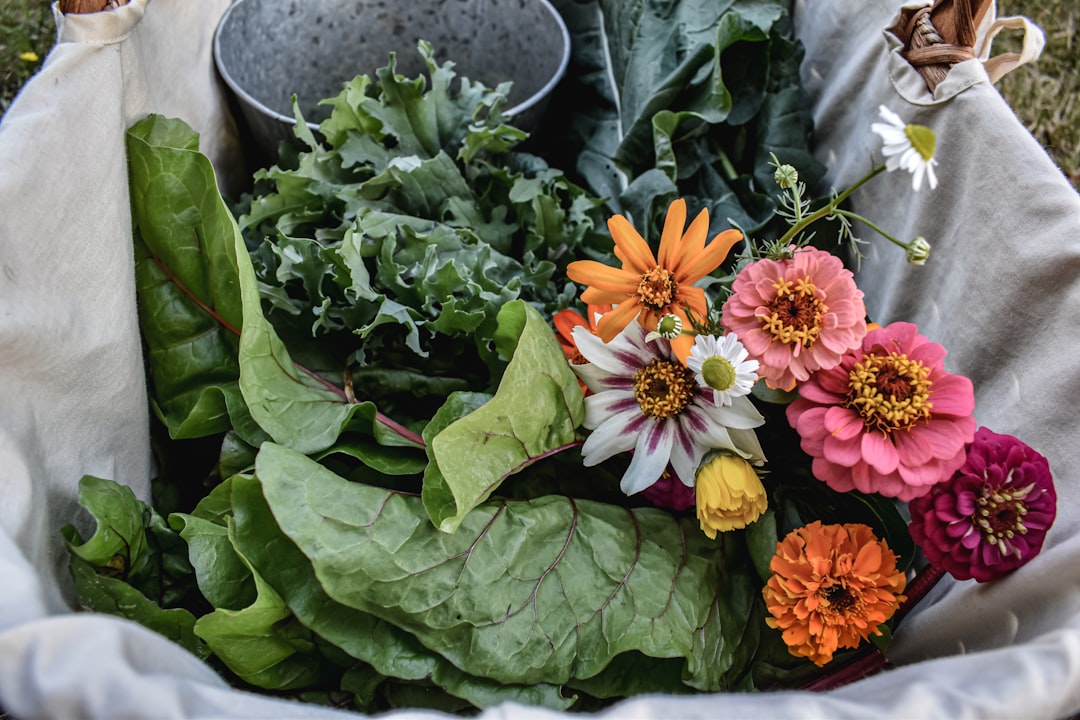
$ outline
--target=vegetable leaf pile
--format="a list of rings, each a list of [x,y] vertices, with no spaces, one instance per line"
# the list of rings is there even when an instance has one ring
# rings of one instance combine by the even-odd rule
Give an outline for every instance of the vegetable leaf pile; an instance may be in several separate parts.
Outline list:
[[[193,501],[159,512],[111,481],[84,477],[82,501],[99,523],[89,540],[64,530],[81,604],[136,619],[224,668],[240,683],[316,702],[346,704],[369,713],[408,705],[463,713],[509,701],[560,709],[594,709],[631,694],[755,689],[792,672],[793,661],[762,621],[761,576],[778,535],[804,498],[793,492],[784,523],[770,515],[751,530],[708,541],[692,516],[627,503],[618,491],[619,458],[585,470],[580,463],[583,394],[549,326],[554,313],[575,303],[578,289],[564,276],[567,263],[584,257],[617,264],[602,220],[612,212],[627,212],[654,242],[659,214],[676,194],[711,210],[714,228],[758,229],[772,211],[762,159],[774,151],[813,174],[798,76],[799,48],[791,38],[782,1],[561,0],[574,42],[574,64],[541,129],[530,139],[504,113],[508,86],[489,88],[460,77],[422,41],[427,77],[402,78],[394,63],[346,84],[315,134],[296,111],[296,146],[283,148],[277,165],[257,172],[252,192],[231,207],[221,196],[194,132],[181,121],[152,116],[128,130],[139,303],[154,410],[174,447],[201,440],[216,449],[212,466],[187,478],[171,465],[161,481]]]

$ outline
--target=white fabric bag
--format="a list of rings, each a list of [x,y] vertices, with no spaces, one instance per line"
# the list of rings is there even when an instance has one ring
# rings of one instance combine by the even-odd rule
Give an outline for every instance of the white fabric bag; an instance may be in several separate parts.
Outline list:
[[[866,0],[854,13],[850,0],[798,0],[796,30],[807,48],[804,76],[814,104],[816,153],[831,168],[827,182],[841,189],[866,172],[877,145],[869,128],[881,104],[937,132],[940,188],[913,194],[908,175],[885,174],[853,196],[854,206],[903,238],[925,235],[934,247],[926,267],[910,267],[896,248],[875,242],[858,278],[875,320],[909,320],[950,351],[946,367],[975,381],[979,424],[1023,438],[1049,457],[1059,492],[1059,516],[1042,554],[1017,575],[987,586],[944,580],[902,624],[889,656],[901,667],[831,692],[636,698],[603,714],[621,717],[893,717],[1064,718],[1080,708],[1080,452],[1071,400],[1080,399],[1080,340],[1073,320],[1080,315],[1080,199],[994,90],[980,58],[961,63],[932,95],[885,32],[899,9],[894,1]],[[75,517],[78,479],[88,473],[124,482],[146,499],[151,468],[147,409],[135,299],[123,132],[149,111],[182,118],[198,131],[226,189],[239,171],[235,129],[210,58],[212,31],[229,0],[134,0],[119,10],[58,18],[60,42],[0,123],[0,608],[0,707],[18,718],[351,717],[349,713],[234,691],[206,665],[160,636],[118,618],[71,613],[61,528]],[[482,718],[553,718],[556,712],[504,705],[484,712]],[[400,712],[399,717],[435,717],[431,712]]]

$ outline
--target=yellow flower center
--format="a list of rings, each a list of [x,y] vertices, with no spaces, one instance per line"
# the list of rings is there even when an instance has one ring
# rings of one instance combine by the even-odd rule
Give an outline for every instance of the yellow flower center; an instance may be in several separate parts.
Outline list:
[[[977,508],[972,520],[981,531],[986,541],[997,546],[1002,555],[1014,554],[1019,555],[1020,551],[1010,541],[1017,535],[1026,534],[1027,529],[1023,522],[1024,516],[1028,513],[1024,501],[1035,485],[1030,485],[1020,489],[1010,489],[985,487],[981,496],[976,500]]]
[[[905,126],[905,135],[911,143],[913,148],[917,151],[924,160],[928,162],[933,158],[936,147],[936,135],[930,128],[923,126],[910,124]]]
[[[668,307],[674,302],[678,288],[678,284],[671,272],[664,268],[657,267],[643,274],[637,290],[637,294],[642,304],[654,310],[658,311]]]
[[[672,418],[682,412],[693,399],[696,386],[694,373],[680,363],[662,359],[655,359],[646,366],[638,370],[632,378],[635,398],[646,416],[662,419]]]
[[[702,376],[708,386],[719,391],[726,391],[734,386],[736,378],[735,368],[729,360],[721,356],[711,356],[702,363]]]
[[[766,305],[768,314],[758,315],[764,330],[772,335],[775,341],[783,344],[796,343],[808,348],[814,344],[820,335],[822,318],[828,311],[827,307],[816,294],[817,289],[809,277],[805,277],[796,282],[780,278],[772,285],[776,290],[775,297]]]
[[[861,415],[867,428],[877,429],[887,434],[894,430],[909,428],[921,420],[929,420],[931,413],[929,369],[920,362],[909,359],[905,354],[897,353],[881,356],[871,353],[866,356],[850,370],[847,406],[855,408]]]

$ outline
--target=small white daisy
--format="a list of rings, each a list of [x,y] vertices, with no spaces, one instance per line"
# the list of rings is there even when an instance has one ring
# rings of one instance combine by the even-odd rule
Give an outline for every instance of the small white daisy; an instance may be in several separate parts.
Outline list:
[[[722,406],[730,405],[734,398],[745,396],[749,394],[758,378],[757,371],[759,364],[757,360],[749,359],[749,353],[733,333],[728,333],[720,337],[704,334],[696,336],[694,345],[687,359],[687,367],[696,374],[697,381],[707,394],[711,388],[715,404]]]
[[[898,115],[883,105],[879,107],[880,116],[887,122],[871,124],[871,130],[881,136],[884,143],[882,151],[886,158],[886,168],[890,171],[904,169],[913,175],[912,185],[915,191],[919,191],[925,174],[931,189],[936,188],[938,182],[933,168],[937,163],[933,156],[936,145],[936,136],[931,129],[921,125],[905,124]]]
[[[667,339],[646,340],[647,331],[637,322],[632,322],[608,344],[579,325],[572,333],[577,349],[589,363],[571,366],[592,393],[585,398],[585,427],[592,431],[581,448],[585,466],[593,466],[621,452],[633,451],[633,458],[621,481],[621,489],[629,495],[643,491],[657,481],[670,463],[673,472],[686,484],[691,486],[700,462],[708,451],[724,449],[759,465],[765,459],[754,429],[765,422],[748,397],[733,398],[728,407],[714,404],[711,390],[700,386],[691,371],[676,358]]]

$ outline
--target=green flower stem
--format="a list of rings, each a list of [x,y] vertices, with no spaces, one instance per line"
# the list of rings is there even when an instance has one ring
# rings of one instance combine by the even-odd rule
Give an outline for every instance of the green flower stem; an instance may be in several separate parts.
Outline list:
[[[909,243],[906,243],[892,236],[879,226],[859,214],[850,211],[842,210],[836,210],[834,213],[862,223],[902,249],[908,250]]]
[[[802,209],[802,202],[801,195],[799,191],[799,183],[797,182],[792,185],[791,190],[794,202],[795,224],[797,225],[803,220]]]
[[[816,221],[838,213],[839,205],[857,189],[874,177],[885,170],[885,166],[881,165],[874,168],[851,186],[831,200],[828,204],[807,216],[796,221],[780,239],[779,244],[784,246]]]

